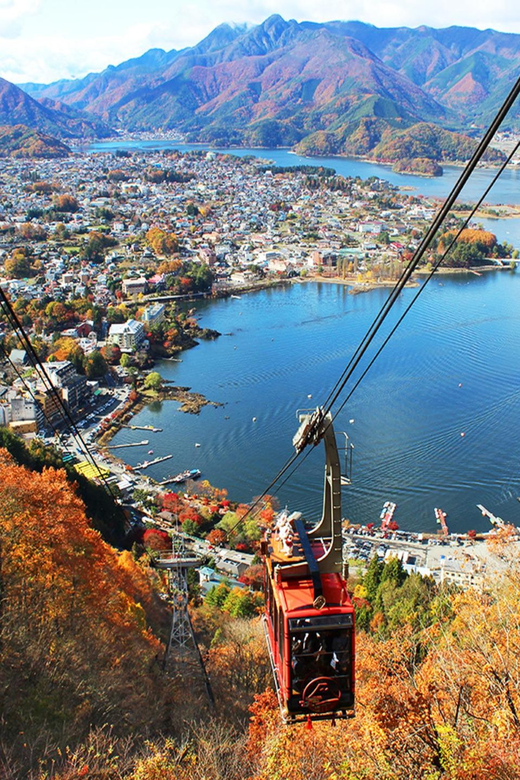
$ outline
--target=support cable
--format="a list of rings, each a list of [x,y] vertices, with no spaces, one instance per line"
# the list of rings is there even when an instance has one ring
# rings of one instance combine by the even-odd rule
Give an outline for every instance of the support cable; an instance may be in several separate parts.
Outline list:
[[[338,416],[385,347],[410,310],[424,290],[426,286],[452,249],[474,216],[497,181],[520,147],[520,140],[514,147],[507,158],[503,163],[484,192],[474,206],[471,211],[446,248],[425,279],[423,283],[394,325],[354,385],[333,416],[332,421]]]
[[[439,229],[449,213],[468,180],[490,144],[504,119],[520,94],[520,79],[518,79],[485,134],[452,190],[438,212],[407,267],[391,292],[387,300],[366,334],[323,406],[325,415],[329,412],[341,393],[346,383],[368,348],[371,342],[386,318],[393,305],[422,258]]]
[[[470,160],[437,214],[407,266],[404,270],[389,296],[327,398],[322,408],[324,416],[329,413],[390,311],[395,302],[413,273],[473,172],[483,156],[500,126],[520,94],[520,79],[518,79],[476,149]],[[333,417],[335,419],[375,361],[426,285],[458,239],[465,228],[520,146],[518,143],[503,163],[482,195],[468,217],[426,279],[424,283],[390,332],[349,394]],[[295,462],[300,453],[296,453],[290,458],[263,492],[250,507],[246,513],[228,532],[228,538],[246,518]],[[304,461],[304,457],[285,479],[283,485]],[[311,440],[312,433],[311,429],[307,435],[307,443]]]
[[[92,454],[66,404],[55,386],[52,382],[46,369],[27,334],[10,301],[0,285],[0,303],[3,307],[10,323],[18,337],[30,356],[32,364],[36,368],[46,388],[56,401],[61,414],[64,420],[74,432],[75,437],[80,442],[83,453],[98,473],[98,477],[105,489],[109,493],[124,519],[125,527],[127,523],[127,518],[116,497],[102,470]]]

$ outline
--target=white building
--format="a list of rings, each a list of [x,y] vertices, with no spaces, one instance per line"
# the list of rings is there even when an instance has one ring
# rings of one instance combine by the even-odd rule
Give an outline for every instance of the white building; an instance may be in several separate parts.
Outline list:
[[[136,296],[140,294],[144,294],[147,289],[147,280],[143,277],[138,278],[131,278],[123,280],[122,285],[122,290],[124,295],[132,296]]]
[[[165,313],[166,309],[165,305],[157,303],[147,307],[143,310],[142,320],[149,325],[157,324],[163,321],[165,317]]]
[[[145,331],[142,323],[136,320],[131,319],[124,323],[120,324],[112,324],[109,329],[108,342],[119,346],[122,351],[132,351],[137,349],[142,345],[145,340]]]

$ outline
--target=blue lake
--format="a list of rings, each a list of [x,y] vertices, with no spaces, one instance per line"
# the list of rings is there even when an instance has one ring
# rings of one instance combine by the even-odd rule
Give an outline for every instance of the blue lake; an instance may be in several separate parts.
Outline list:
[[[407,317],[337,418],[336,429],[347,432],[355,446],[353,484],[344,490],[343,514],[354,522],[377,521],[384,500],[397,501],[396,519],[403,529],[435,531],[434,506],[446,510],[450,531],[490,528],[475,505],[479,502],[508,521],[520,525],[520,448],[518,434],[520,427],[520,272],[504,271],[475,276],[468,274],[440,276],[428,284]],[[165,361],[157,367],[165,378],[205,394],[208,399],[226,404],[222,407],[205,407],[198,416],[181,413],[174,401],[153,405],[141,411],[134,422],[141,425],[153,424],[165,430],[149,437],[155,456],[171,453],[173,458],[144,472],[158,480],[187,468],[198,467],[212,484],[227,488],[231,499],[248,502],[263,491],[292,454],[291,439],[297,427],[296,410],[323,403],[388,295],[387,289],[349,296],[347,286],[309,282],[196,305],[200,324],[223,332],[222,337],[183,353],[181,363]],[[309,520],[320,514],[323,473],[323,450],[319,447],[311,451],[285,483],[272,489],[282,504],[304,511]],[[418,290],[405,289],[392,311],[390,327]],[[141,440],[143,432],[122,429],[113,443]],[[144,457],[142,449],[121,450],[133,466]],[[342,398],[353,386],[354,376]]]

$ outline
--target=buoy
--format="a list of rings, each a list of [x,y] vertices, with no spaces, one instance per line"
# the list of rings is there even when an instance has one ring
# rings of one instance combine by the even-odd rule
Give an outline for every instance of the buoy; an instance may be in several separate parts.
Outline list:
[[[153,450],[149,450],[148,453],[149,454],[153,454],[154,452]]]
[[[257,418],[255,417],[253,417],[252,420],[254,422],[256,422]]]
[[[460,436],[463,437],[465,436],[465,432],[461,432]]]
[[[355,421],[355,419],[353,418],[349,420],[350,424],[353,424]]]
[[[307,398],[311,399],[312,398],[312,394],[308,394],[307,397]]]
[[[458,386],[459,388],[462,387],[462,383],[459,383]]]
[[[195,447],[199,447],[202,445],[199,443],[195,443]]]

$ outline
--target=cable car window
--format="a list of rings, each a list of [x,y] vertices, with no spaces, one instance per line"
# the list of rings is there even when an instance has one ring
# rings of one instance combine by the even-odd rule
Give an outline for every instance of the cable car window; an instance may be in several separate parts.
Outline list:
[[[306,632],[315,629],[333,629],[350,627],[354,624],[352,614],[348,613],[342,614],[293,618],[289,618],[289,629],[291,633],[298,632]]]
[[[312,630],[304,632],[298,629],[290,635],[292,679],[292,687],[295,693],[301,693],[309,681],[318,677],[331,677],[335,679],[342,691],[350,691],[351,687],[352,653],[351,630],[344,627],[334,629]]]

